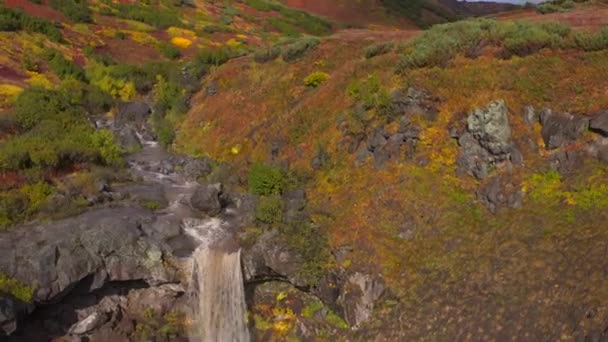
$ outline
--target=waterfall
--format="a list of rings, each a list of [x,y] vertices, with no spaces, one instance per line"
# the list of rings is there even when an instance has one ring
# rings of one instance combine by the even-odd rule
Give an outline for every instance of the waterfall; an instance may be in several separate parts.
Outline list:
[[[172,157],[157,141],[148,140],[138,131],[137,136],[143,146],[142,150],[131,158],[130,164],[132,171],[147,182],[162,184],[165,197],[169,200],[170,206],[158,212],[171,219],[180,218],[184,233],[197,240],[197,248],[192,255],[192,269],[191,284],[188,292],[192,297],[189,338],[193,342],[249,342],[250,338],[247,326],[244,285],[241,267],[240,251],[234,237],[228,217],[199,219],[187,201],[196,189],[197,184],[173,169],[163,170],[163,161]]]
[[[191,333],[191,341],[202,342],[248,342],[250,339],[247,327],[246,308],[243,277],[241,267],[240,250],[226,232],[225,222],[218,219],[199,220],[193,219],[184,220],[186,232],[200,240],[201,244],[193,254],[191,293],[193,297],[193,319]]]
[[[196,279],[199,287],[198,301],[194,304],[199,307],[195,317],[194,332],[195,340],[203,342],[249,342],[249,336],[246,320],[246,308],[242,275],[240,261],[240,249],[235,251],[228,251],[212,248],[201,248],[195,252]]]

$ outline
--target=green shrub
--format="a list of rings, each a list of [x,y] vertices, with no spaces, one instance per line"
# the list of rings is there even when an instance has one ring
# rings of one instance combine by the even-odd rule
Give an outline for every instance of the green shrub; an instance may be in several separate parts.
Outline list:
[[[502,48],[505,57],[516,55],[522,56],[530,54],[544,48],[559,48],[565,46],[570,39],[571,31],[568,27],[553,23],[537,23],[512,21],[502,22],[486,19],[474,19],[433,26],[431,29],[416,37],[403,48],[403,54],[397,68],[398,73],[408,69],[424,67],[445,66],[458,54],[469,55],[483,44],[490,44]]]
[[[45,89],[38,87],[31,87],[22,92],[17,98],[14,104],[13,113],[19,125],[28,130],[32,128],[42,120],[52,118],[58,113],[67,109],[69,105],[65,98],[58,91]]]
[[[366,108],[375,108],[380,110],[384,110],[388,108],[390,104],[390,95],[387,89],[381,86],[379,79],[374,73],[361,81],[355,81],[348,85],[347,92],[355,101],[362,103]]]
[[[179,58],[181,55],[180,49],[172,44],[168,43],[162,43],[160,44],[159,45],[159,49],[163,56],[169,59],[173,60]]]
[[[82,163],[87,162],[113,164],[120,162],[119,153],[111,135],[107,132],[101,131],[96,132],[87,119],[86,107],[95,101],[90,99],[89,87],[84,86],[80,92],[69,89],[79,89],[77,81],[73,83],[62,84],[58,90],[49,90],[36,87],[28,88],[19,95],[15,102],[13,113],[17,121],[25,130],[23,134],[10,137],[0,145],[0,170],[20,170],[34,168],[64,168],[76,163]]]
[[[365,58],[369,59],[374,57],[388,53],[394,48],[394,44],[389,42],[387,43],[373,44],[365,49]]]
[[[283,60],[287,62],[292,62],[302,57],[310,50],[316,47],[320,43],[319,39],[315,38],[305,38],[300,40],[299,40],[294,43],[288,45],[284,50],[282,54]]]
[[[65,58],[60,52],[51,50],[47,53],[46,58],[49,64],[50,69],[58,76],[62,79],[70,77],[79,80],[85,80],[84,70],[79,66],[72,61]]]
[[[254,60],[258,63],[264,63],[272,61],[276,59],[280,55],[282,51],[280,47],[278,46],[273,46],[273,47],[257,50],[253,55]]]
[[[317,87],[323,83],[329,78],[329,74],[319,71],[315,71],[307,76],[304,80],[304,84],[309,87]]]
[[[570,31],[567,27],[556,24],[534,24],[526,22],[517,22],[512,24],[506,23],[501,25],[501,38],[503,42],[504,51],[510,54],[522,56],[528,55],[544,48],[556,48],[561,47],[564,43],[564,37],[568,35]]]
[[[242,3],[243,2],[249,6],[257,10],[267,12],[267,11],[278,10],[282,7],[281,6],[277,4],[269,2],[265,0],[242,0]]]
[[[320,36],[324,36],[330,34],[332,30],[331,24],[327,21],[319,17],[310,14],[304,11],[297,10],[281,6],[278,11],[284,17],[286,22],[290,23],[290,24],[301,28],[305,32],[311,35]]]
[[[195,58],[196,62],[201,64],[218,66],[223,64],[227,62],[231,57],[231,53],[229,49],[223,48],[218,48],[216,49],[204,49],[199,52]]]
[[[112,97],[121,99],[126,102],[131,99],[136,95],[138,90],[144,91],[151,89],[151,76],[139,68],[126,65],[112,65],[108,66],[92,61],[87,66],[86,73],[86,77],[92,85],[111,95]]]
[[[262,196],[258,205],[256,209],[255,216],[257,221],[262,223],[271,225],[277,223],[281,223],[283,219],[283,202],[280,196],[275,194],[268,196]]]
[[[91,136],[91,143],[93,148],[97,150],[100,155],[102,160],[105,165],[111,165],[118,166],[123,163],[122,156],[122,152],[119,146],[114,139],[114,135],[108,130],[96,130]]]
[[[287,174],[281,169],[267,165],[261,164],[255,164],[250,168],[248,180],[249,189],[252,193],[264,196],[267,196],[275,194],[280,194],[285,190],[287,183]]]
[[[53,8],[61,12],[67,18],[76,22],[83,22],[87,23],[92,22],[92,13],[88,5],[88,0],[51,0],[50,3]]]
[[[269,26],[275,29],[282,34],[288,37],[300,37],[302,35],[298,29],[288,22],[278,17],[267,18],[267,22]]]
[[[134,3],[117,3],[113,5],[117,12],[109,12],[108,15],[115,15],[121,18],[133,20],[142,22],[160,29],[165,29],[172,26],[184,26],[180,19],[179,12],[172,8],[161,8],[145,4],[140,2]]]
[[[161,145],[166,147],[172,144],[176,136],[175,129],[172,123],[164,118],[159,118],[161,119],[153,120],[152,125],[153,129],[157,136],[158,140]]]
[[[443,9],[440,5],[436,5],[432,2],[424,0],[410,0],[406,1],[400,0],[383,0],[383,5],[387,8],[389,13],[399,16],[404,16],[411,20],[422,28],[426,28],[435,23],[440,22],[452,21],[458,19],[457,17]],[[431,12],[431,15],[423,15],[423,9],[427,12]],[[433,17],[432,21],[428,20]]]
[[[51,22],[43,18],[34,17],[26,14],[20,10],[15,10],[4,6],[0,3],[0,31],[18,31],[22,30],[44,34],[52,40],[58,42],[62,41],[62,35],[60,30]]]
[[[0,229],[5,229],[22,220],[27,209],[28,204],[27,201],[27,197],[21,193],[17,191],[13,191],[6,193],[0,193]]]
[[[537,9],[540,13],[544,14],[558,12],[564,12],[572,9],[576,7],[575,3],[570,0],[557,0],[555,1],[551,1],[542,3],[537,6]]]
[[[608,26],[597,32],[592,33],[588,32],[580,32],[575,35],[575,43],[577,47],[585,51],[597,51],[601,50],[608,49]]]
[[[47,183],[41,181],[36,183],[23,186],[19,191],[28,199],[28,208],[27,210],[28,214],[32,214],[38,211],[45,202],[50,195],[54,192],[54,189]]]

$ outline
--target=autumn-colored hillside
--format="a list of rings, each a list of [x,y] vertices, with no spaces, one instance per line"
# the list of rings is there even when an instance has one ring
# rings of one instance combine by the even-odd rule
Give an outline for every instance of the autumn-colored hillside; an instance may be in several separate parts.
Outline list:
[[[251,165],[262,163],[284,168],[304,183],[314,223],[329,237],[329,243],[337,258],[328,267],[342,272],[380,275],[391,294],[376,308],[377,317],[351,338],[360,339],[416,340],[430,338],[468,340],[513,337],[524,340],[537,340],[549,336],[568,338],[584,336],[604,327],[602,271],[606,264],[601,252],[608,237],[601,223],[606,199],[606,165],[586,153],[603,145],[603,136],[589,131],[570,142],[552,146],[542,123],[526,117],[530,107],[536,115],[546,108],[593,119],[608,109],[608,45],[585,42],[604,40],[608,18],[593,14],[604,10],[600,7],[541,17],[539,13],[527,19],[566,24],[515,24],[503,16],[500,22],[481,23],[481,32],[462,23],[433,28],[429,33],[344,30],[302,51],[298,60],[284,58],[294,45],[280,45],[281,52],[269,59],[238,58],[215,70],[205,82],[217,86],[217,94],[199,93],[178,132],[174,148],[189,154],[204,155],[228,162],[244,180]],[[491,165],[487,175],[474,177],[461,172],[460,157],[465,146],[458,142],[471,112],[500,100],[506,104],[513,142],[521,156]],[[440,35],[475,41],[460,50]],[[268,320],[281,319],[265,313],[263,304],[253,311]],[[597,315],[583,323],[585,310],[591,306]],[[419,101],[413,110],[406,101]]]
[[[187,229],[226,225],[231,235],[225,251],[237,256],[235,280],[243,278],[250,336],[259,341],[479,341],[601,340],[608,336],[607,278],[608,138],[608,10],[603,3],[558,0],[542,8],[513,9],[510,5],[459,4],[452,0],[414,1],[216,1],[162,0],[138,1],[0,0],[0,245],[13,244],[29,248],[22,254],[12,252],[0,266],[0,298],[19,304],[4,332],[17,339],[33,331],[47,339],[65,336],[96,340],[179,340],[193,324],[183,311],[194,277],[185,277],[182,263],[196,249]],[[77,298],[64,324],[39,324],[71,304]],[[171,295],[171,305],[156,304],[156,297],[136,297],[145,290]],[[69,237],[48,246],[56,230]],[[23,238],[46,227],[53,230],[34,238]],[[68,264],[69,252],[81,264]],[[116,298],[112,311],[103,307]]]

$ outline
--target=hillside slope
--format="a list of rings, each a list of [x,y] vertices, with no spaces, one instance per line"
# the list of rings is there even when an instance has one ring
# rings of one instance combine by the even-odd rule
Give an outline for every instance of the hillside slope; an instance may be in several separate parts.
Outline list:
[[[241,256],[251,338],[262,341],[575,340],[600,340],[608,337],[607,275],[608,143],[608,17],[602,4],[581,5],[568,12],[542,15],[528,9],[500,14],[496,17],[463,20],[421,29],[433,23],[512,9],[506,5],[458,4],[451,0],[330,2],[253,0],[231,1],[45,1],[5,0],[0,6],[0,164],[0,266],[0,329],[14,338],[116,340],[181,340],[191,333],[189,259],[196,245],[186,230],[225,222],[232,234],[227,249]]]
[[[512,337],[531,340],[591,336],[605,329],[604,252],[607,234],[602,223],[608,196],[603,131],[587,131],[588,119],[605,118],[607,105],[607,44],[600,43],[605,32],[585,35],[575,30],[587,29],[586,22],[565,20],[575,31],[562,26],[487,22],[476,29],[474,24],[459,23],[433,28],[429,33],[344,31],[305,51],[297,60],[276,59],[259,63],[246,57],[231,61],[214,72],[208,81],[219,86],[216,95],[200,93],[177,135],[175,148],[190,154],[207,155],[230,164],[236,177],[227,181],[238,187],[247,184],[248,170],[259,162],[286,170],[306,191],[307,205],[318,234],[326,234],[333,256],[325,265],[332,276],[322,279],[313,292],[343,314],[348,324],[361,329],[346,335],[355,340],[500,339]],[[293,306],[299,295],[288,291],[288,299],[281,301],[271,295],[253,307],[259,337],[301,334],[295,322],[307,322],[307,313]],[[509,126],[508,149],[485,160],[466,139],[475,134],[470,122],[477,115],[504,115]],[[284,229],[280,220],[251,229],[244,239],[261,234],[259,229]],[[475,42],[458,51],[446,36]],[[329,278],[340,288],[335,303],[327,293]],[[484,31],[507,33],[502,38],[483,38]],[[283,322],[294,331],[284,331],[267,322]],[[289,308],[296,317],[273,315]],[[583,128],[567,128],[569,120]],[[280,287],[267,291],[285,293]],[[407,39],[417,34],[413,43]],[[340,291],[351,291],[350,297]]]

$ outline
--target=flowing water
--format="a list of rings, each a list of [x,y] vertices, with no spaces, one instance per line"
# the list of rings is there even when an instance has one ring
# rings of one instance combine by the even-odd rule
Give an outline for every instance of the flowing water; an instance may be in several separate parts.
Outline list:
[[[132,172],[148,183],[160,184],[170,205],[159,213],[176,222],[180,222],[184,233],[196,240],[198,246],[192,255],[192,279],[189,292],[192,297],[192,312],[190,340],[194,342],[248,342],[250,338],[247,326],[243,276],[242,277],[240,250],[234,239],[229,220],[217,218],[202,218],[189,206],[189,199],[198,184],[187,180],[181,173],[163,173],[158,171],[158,166],[172,156],[155,141],[147,141],[138,135],[143,146],[142,150],[130,157],[130,165]],[[227,218],[233,213],[227,209]]]

